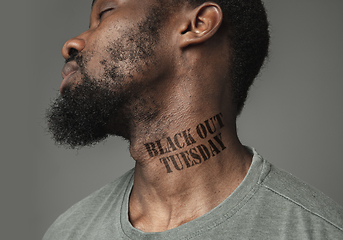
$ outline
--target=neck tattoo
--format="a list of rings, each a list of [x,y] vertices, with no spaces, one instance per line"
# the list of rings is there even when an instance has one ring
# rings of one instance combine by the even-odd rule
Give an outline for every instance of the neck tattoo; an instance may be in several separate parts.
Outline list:
[[[219,132],[224,126],[222,119],[223,115],[220,113],[212,117],[197,125],[195,129],[189,128],[177,133],[172,137],[169,136],[165,138],[153,142],[145,143],[144,145],[150,157],[160,157],[159,162],[164,165],[167,173],[171,173],[176,171],[180,171],[194,166],[200,164],[221,153],[227,147],[223,144],[221,133]],[[197,144],[197,142],[203,140],[208,140],[205,143]],[[182,150],[181,152],[173,153],[173,151]]]

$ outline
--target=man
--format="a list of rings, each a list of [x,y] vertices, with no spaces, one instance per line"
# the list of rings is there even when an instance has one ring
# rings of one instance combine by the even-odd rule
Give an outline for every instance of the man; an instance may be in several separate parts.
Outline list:
[[[62,52],[67,64],[63,69],[63,79],[60,90],[61,95],[53,104],[47,114],[49,129],[57,142],[75,148],[94,144],[110,135],[120,135],[130,142],[130,152],[136,163],[135,168],[75,205],[57,219],[44,236],[44,240],[62,239],[343,239],[343,209],[323,195],[292,176],[276,168],[263,159],[256,151],[241,144],[236,134],[236,118],[242,110],[249,87],[258,73],[268,52],[269,39],[267,18],[262,4],[259,0],[192,1],[188,0],[94,0],[89,30],[65,43]]]

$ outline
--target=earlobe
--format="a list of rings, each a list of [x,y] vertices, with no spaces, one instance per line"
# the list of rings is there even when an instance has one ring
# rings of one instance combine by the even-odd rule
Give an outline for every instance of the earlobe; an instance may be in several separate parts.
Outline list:
[[[179,44],[180,48],[184,48],[190,45],[198,44],[204,42],[213,36],[217,32],[221,25],[223,16],[221,8],[215,3],[211,2],[207,2],[192,10],[190,14],[187,22],[181,27],[180,32]]]

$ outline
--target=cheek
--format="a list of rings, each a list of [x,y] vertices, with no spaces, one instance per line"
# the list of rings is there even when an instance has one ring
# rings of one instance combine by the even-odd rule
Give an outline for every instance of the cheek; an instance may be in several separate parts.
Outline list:
[[[87,62],[85,64],[85,71],[89,76],[93,76],[96,79],[104,75],[105,71],[104,65],[100,63],[105,62],[104,58],[98,55],[92,55],[87,58]]]
[[[110,56],[108,52],[108,44],[109,38],[107,33],[103,31],[96,31],[89,37],[88,41],[88,45],[84,52],[83,59],[84,71],[87,75],[92,77],[96,79],[103,78],[107,66],[110,61]]]
[[[108,62],[108,56],[105,56],[106,50],[105,52],[103,48],[100,44],[96,44],[100,41],[93,41],[93,44],[84,52],[83,57],[83,69],[84,73],[88,75],[90,77],[96,79],[102,79],[104,74],[105,74],[105,64],[103,64]]]

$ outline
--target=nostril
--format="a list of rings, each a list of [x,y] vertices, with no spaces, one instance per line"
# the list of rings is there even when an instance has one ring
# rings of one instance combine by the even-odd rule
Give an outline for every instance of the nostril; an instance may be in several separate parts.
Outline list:
[[[69,53],[68,51],[68,56],[69,54],[67,61],[66,59],[66,63],[70,61],[75,60],[75,58],[78,54],[79,52],[78,50],[74,48],[70,48]]]
[[[77,49],[73,48],[71,48],[68,53],[70,57],[71,58],[75,57],[78,53],[79,51]]]

